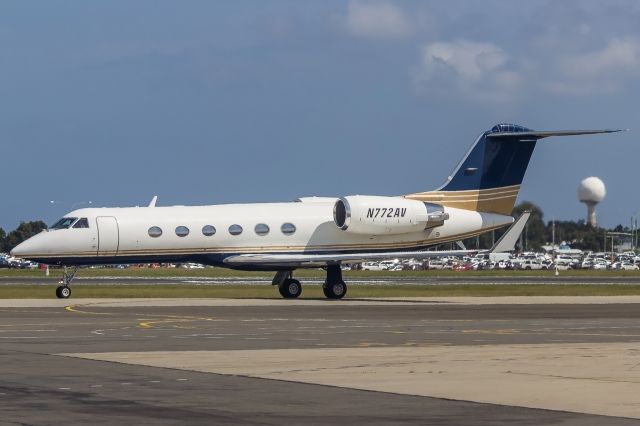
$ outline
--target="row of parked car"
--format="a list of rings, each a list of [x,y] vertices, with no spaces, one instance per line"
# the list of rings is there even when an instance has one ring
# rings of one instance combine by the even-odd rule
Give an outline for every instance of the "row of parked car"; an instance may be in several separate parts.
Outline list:
[[[558,270],[577,269],[610,270],[640,270],[640,256],[632,252],[621,253],[612,257],[610,253],[588,253],[584,255],[567,255],[561,254],[554,257],[548,254],[529,252],[516,256],[506,253],[479,254],[473,257],[456,257],[452,256],[428,259],[423,261],[415,259],[398,259],[375,262],[366,262],[358,265],[344,266],[344,269],[357,269],[378,271],[423,270],[441,270],[445,269],[456,270],[542,270],[558,268]],[[7,254],[0,253],[0,268],[37,269],[40,265],[30,261],[13,257]],[[190,269],[199,269],[205,266],[194,263],[186,263],[178,265],[162,265],[168,267],[178,267]],[[118,268],[126,268],[128,265],[112,265]],[[146,266],[156,267],[161,265],[154,264]]]
[[[557,269],[559,270],[578,269],[609,270],[640,270],[640,257],[632,252],[615,255],[612,260],[611,253],[589,253],[582,255],[573,255],[561,254],[554,256],[544,253],[529,252],[516,255],[502,253],[488,254],[479,254],[473,257],[458,257],[450,256],[420,261],[413,259],[399,259],[376,262],[366,262],[361,265],[362,270],[388,270],[392,271],[405,270],[441,270],[445,269],[458,270],[539,270]]]
[[[13,257],[7,254],[0,253],[0,268],[30,269],[36,269],[40,266],[38,264],[30,261],[18,258]]]

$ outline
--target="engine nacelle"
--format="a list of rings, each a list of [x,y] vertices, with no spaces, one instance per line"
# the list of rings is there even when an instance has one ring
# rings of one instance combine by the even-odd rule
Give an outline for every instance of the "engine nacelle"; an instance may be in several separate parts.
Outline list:
[[[440,205],[397,197],[373,196],[363,196],[357,195],[340,198],[335,202],[333,212],[335,224],[341,229],[349,233],[378,235],[387,234],[399,234],[419,232],[432,227],[442,225],[449,216]]]

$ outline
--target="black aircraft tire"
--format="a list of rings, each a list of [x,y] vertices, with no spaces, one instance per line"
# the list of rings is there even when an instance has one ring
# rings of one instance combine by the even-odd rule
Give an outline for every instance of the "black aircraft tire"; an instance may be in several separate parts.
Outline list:
[[[58,286],[56,290],[56,294],[57,298],[63,299],[67,299],[71,296],[71,291],[70,287],[66,286]]]
[[[282,297],[286,299],[293,299],[297,298],[301,295],[302,291],[302,287],[299,281],[291,278],[285,280],[282,284],[279,285],[279,291]]]
[[[347,287],[345,282],[342,281],[330,284],[326,283],[323,286],[323,292],[325,296],[329,299],[341,299],[345,296],[347,292]]]

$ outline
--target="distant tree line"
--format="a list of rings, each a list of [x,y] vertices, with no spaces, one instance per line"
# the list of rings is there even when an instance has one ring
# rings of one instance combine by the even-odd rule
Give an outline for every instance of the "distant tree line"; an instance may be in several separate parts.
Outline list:
[[[604,238],[605,233],[610,231],[621,232],[630,232],[630,228],[619,225],[612,229],[594,228],[588,225],[583,219],[575,221],[555,221],[555,244],[565,242],[575,249],[586,251],[603,251],[605,243]],[[542,209],[531,201],[523,201],[514,208],[512,215],[515,219],[523,212],[528,210],[532,212],[517,248],[521,251],[541,251],[543,245],[550,245],[554,239],[554,224],[552,220],[545,221]],[[483,248],[490,248],[508,228],[504,228],[493,233],[489,232],[475,238],[470,238],[462,241],[468,249]],[[610,238],[606,242],[609,251]]]
[[[27,222],[21,222],[17,228],[7,234],[4,229],[0,228],[0,252],[4,252],[7,253],[16,246],[25,240],[47,228],[47,225],[42,221],[31,221]]]

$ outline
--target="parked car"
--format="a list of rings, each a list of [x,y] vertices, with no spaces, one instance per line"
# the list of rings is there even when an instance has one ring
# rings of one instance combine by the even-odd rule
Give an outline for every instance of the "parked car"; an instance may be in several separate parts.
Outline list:
[[[549,268],[540,261],[536,259],[523,259],[519,264],[519,269],[530,270],[538,270],[547,269]]]
[[[384,265],[382,265],[378,262],[365,262],[363,263],[362,264],[362,270],[367,271],[381,271],[386,269]]]
[[[608,269],[608,265],[607,262],[604,261],[599,259],[596,259],[593,263],[591,267],[591,269],[596,270],[604,270]]]
[[[634,263],[628,262],[621,262],[619,268],[619,269],[624,270],[640,270],[640,267]]]
[[[443,269],[448,268],[448,266],[446,262],[442,260],[438,259],[430,259],[427,266],[427,269],[434,269],[439,270]]]
[[[185,263],[181,265],[181,268],[192,269],[204,269],[204,265],[196,263]]]

